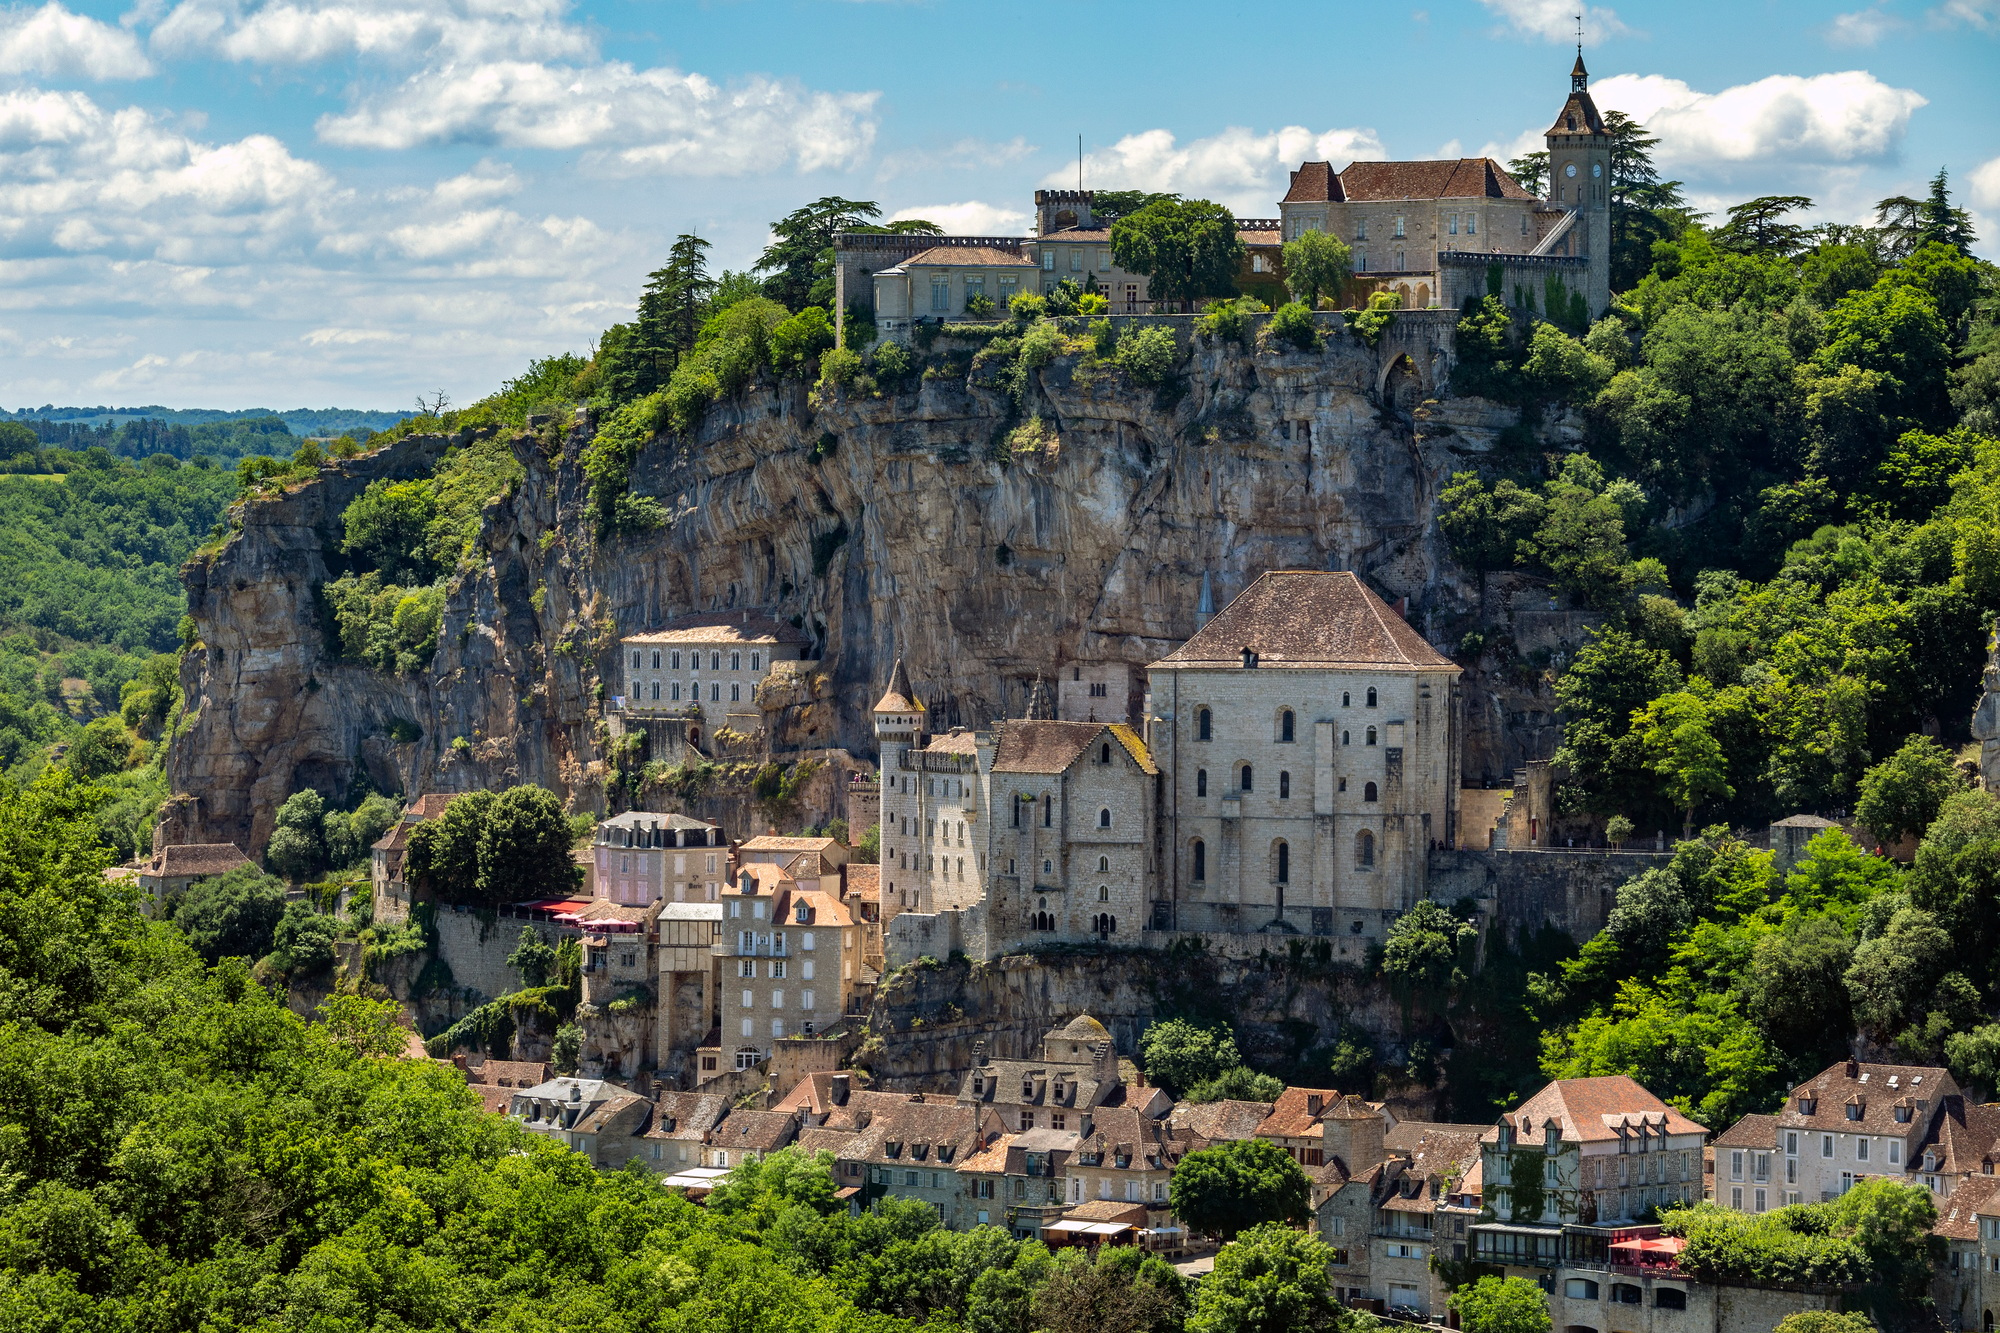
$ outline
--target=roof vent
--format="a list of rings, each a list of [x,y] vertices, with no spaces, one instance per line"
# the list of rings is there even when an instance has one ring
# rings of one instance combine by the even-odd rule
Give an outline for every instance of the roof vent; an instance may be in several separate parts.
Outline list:
[[[580,1085],[572,1084],[569,1090],[569,1100],[572,1102],[580,1102],[581,1098],[581,1090]]]

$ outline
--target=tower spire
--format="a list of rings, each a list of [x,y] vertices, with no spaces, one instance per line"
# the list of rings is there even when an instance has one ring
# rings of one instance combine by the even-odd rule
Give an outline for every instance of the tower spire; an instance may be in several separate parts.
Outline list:
[[[1583,26],[1582,15],[1576,15],[1577,34],[1576,47],[1577,53],[1572,72],[1572,92],[1588,91],[1588,77],[1582,54]]]

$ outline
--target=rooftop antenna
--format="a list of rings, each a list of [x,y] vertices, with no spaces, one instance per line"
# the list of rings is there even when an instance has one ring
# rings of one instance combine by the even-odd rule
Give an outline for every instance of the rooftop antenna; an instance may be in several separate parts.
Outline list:
[[[1084,188],[1084,165],[1083,136],[1079,134],[1079,161],[1078,188],[1080,194]]]

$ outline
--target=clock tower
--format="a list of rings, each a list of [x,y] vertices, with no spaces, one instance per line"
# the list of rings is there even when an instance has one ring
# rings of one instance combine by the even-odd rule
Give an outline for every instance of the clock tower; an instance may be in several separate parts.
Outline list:
[[[1609,305],[1611,136],[1588,90],[1588,76],[1580,48],[1571,75],[1571,93],[1546,135],[1549,160],[1548,201],[1572,213],[1565,235],[1552,252],[1588,258],[1585,292],[1592,318],[1602,315]]]

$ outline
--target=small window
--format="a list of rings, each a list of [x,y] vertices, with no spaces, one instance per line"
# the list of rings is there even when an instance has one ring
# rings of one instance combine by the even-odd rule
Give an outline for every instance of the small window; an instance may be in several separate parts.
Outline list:
[[[1254,777],[1252,765],[1244,764],[1240,771],[1240,790],[1247,793],[1254,790]]]
[[[1377,729],[1373,726],[1366,728],[1365,737],[1365,744],[1368,746],[1374,746],[1378,744],[1377,735]]]
[[[1341,705],[1344,708],[1351,706],[1351,693],[1347,692],[1343,692],[1342,696]]]
[[[1341,745],[1346,746],[1351,745],[1351,732],[1343,730],[1341,734]]]
[[[1197,733],[1197,741],[1209,741],[1212,737],[1212,716],[1210,710],[1205,707],[1198,710],[1196,715]]]
[[[754,672],[761,670],[761,653],[757,651],[753,651],[750,655],[750,669]]]
[[[1357,833],[1355,841],[1355,864],[1361,868],[1372,868],[1375,863],[1375,840],[1371,831],[1363,830]]]
[[[1378,789],[1377,784],[1371,781],[1364,784],[1363,799],[1365,803],[1374,803],[1378,801]]]
[[[1111,826],[1111,813],[1108,808],[1101,808],[1098,817],[1098,827],[1101,829],[1109,829]]]
[[[1282,743],[1295,743],[1295,713],[1288,709],[1280,713],[1279,740]]]
[[[1396,215],[1394,222],[1394,228],[1393,235],[1398,238],[1406,236],[1405,215]]]
[[[1042,826],[1047,827],[1052,827],[1052,797],[1045,794],[1042,800]]]
[[[1289,882],[1289,848],[1287,843],[1280,841],[1275,845],[1274,866],[1274,875],[1276,882],[1281,884]]]
[[[730,669],[733,671],[741,671],[741,655],[740,651],[732,651]]]
[[[1205,769],[1198,769],[1196,775],[1196,794],[1198,798],[1205,798],[1207,794],[1208,776]]]
[[[1100,885],[1098,889],[1098,902],[1109,902],[1109,893],[1108,886]]]
[[[1280,799],[1290,799],[1290,776],[1288,771],[1280,771],[1278,795]]]
[[[651,665],[652,669],[657,670],[661,668],[661,653],[658,649],[651,652]]]
[[[1198,839],[1191,844],[1191,878],[1195,881],[1204,881],[1206,876],[1206,867],[1205,844],[1202,840]]]
[[[1099,763],[1108,765],[1111,761],[1111,754],[1108,742],[1101,745]]]
[[[1376,687],[1370,687],[1366,693],[1366,706],[1369,708],[1374,708],[1378,706],[1378,695]]]
[[[1109,860],[1108,856],[1100,856],[1099,861],[1098,869],[1100,873],[1108,873],[1109,869]]]

